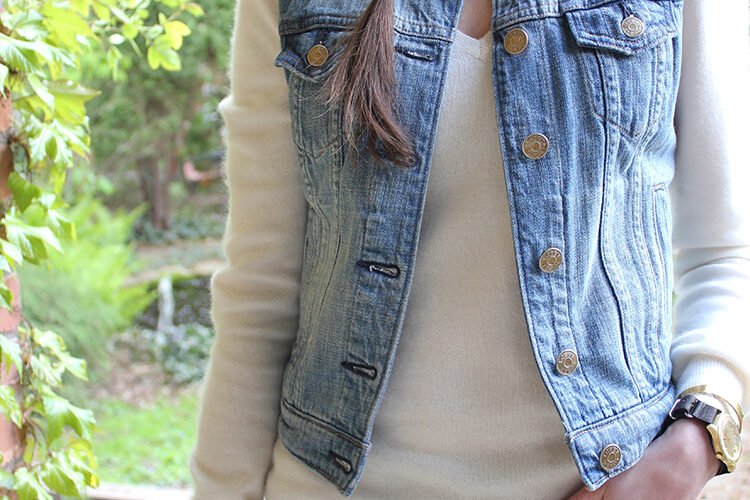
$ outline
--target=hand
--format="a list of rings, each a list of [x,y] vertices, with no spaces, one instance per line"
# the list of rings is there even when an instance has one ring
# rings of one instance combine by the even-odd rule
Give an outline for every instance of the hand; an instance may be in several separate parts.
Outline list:
[[[668,427],[665,433],[651,443],[646,449],[641,459],[632,467],[609,480],[596,491],[592,492],[582,488],[568,500],[618,500],[622,499],[657,500],[693,500],[697,499],[705,485],[718,471],[720,463],[716,457],[705,424],[688,419],[680,419]]]

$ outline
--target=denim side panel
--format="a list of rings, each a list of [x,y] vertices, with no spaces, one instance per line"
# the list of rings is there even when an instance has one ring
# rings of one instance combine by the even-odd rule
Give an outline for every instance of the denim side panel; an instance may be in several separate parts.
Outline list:
[[[399,119],[415,140],[417,164],[407,169],[377,162],[367,151],[353,149],[343,137],[341,109],[326,105],[323,84],[340,54],[340,41],[345,30],[334,24],[313,23],[305,30],[282,33],[282,51],[276,62],[285,69],[289,87],[293,137],[300,153],[300,168],[309,209],[300,298],[300,322],[297,338],[284,374],[279,432],[285,445],[296,456],[338,486],[341,492],[349,495],[363,468],[374,418],[385,390],[403,321],[420,230],[421,219],[449,43],[444,40],[395,32],[395,64],[400,102],[409,104],[398,110]],[[304,61],[307,49],[318,42],[332,48],[327,61],[317,68]]]
[[[667,186],[673,177],[675,138],[673,120],[680,62],[680,3],[641,1],[607,3],[555,16],[513,23],[497,32],[493,62],[500,132],[522,294],[532,345],[541,374],[570,436],[578,436],[581,429],[596,428],[576,443],[571,437],[571,448],[585,482],[592,488],[635,463],[659,428],[669,406],[670,363],[669,359],[671,268],[671,224]],[[534,132],[549,137],[549,152],[540,159],[528,159],[522,152],[523,139]],[[522,28],[528,34],[528,45],[521,54],[509,55],[499,43],[512,28]],[[599,466],[599,452],[612,442],[623,448],[623,461],[609,474]],[[627,40],[619,26],[626,15],[636,15],[647,24],[642,39]],[[542,273],[537,259],[549,247],[561,248],[564,262],[551,274]],[[577,351],[579,366],[572,375],[562,375],[555,369],[556,356],[565,349]],[[634,420],[622,419],[637,410],[642,415]]]

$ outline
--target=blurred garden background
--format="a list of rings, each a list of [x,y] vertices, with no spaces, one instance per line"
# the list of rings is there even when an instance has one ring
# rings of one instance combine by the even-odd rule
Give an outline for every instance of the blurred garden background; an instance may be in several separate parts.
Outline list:
[[[73,356],[86,360],[88,381],[65,374],[59,392],[75,406],[92,410],[99,430],[90,437],[101,483],[189,487],[188,455],[194,443],[200,384],[214,334],[210,319],[209,278],[223,261],[220,239],[224,228],[226,194],[221,172],[223,131],[216,105],[226,93],[226,73],[234,6],[234,0],[205,0],[188,4],[181,2],[135,2],[169,31],[169,23],[181,30],[173,48],[179,53],[178,72],[168,48],[160,68],[144,45],[133,44],[125,22],[108,37],[110,49],[78,52],[75,80],[100,93],[86,102],[91,154],[72,158],[59,195],[69,206],[58,210],[75,225],[76,240],[63,242],[63,252],[47,251],[47,262],[17,266],[23,315],[37,328],[58,333]],[[29,14],[19,21],[5,19],[0,35],[17,36],[24,43],[35,39],[23,22],[47,26],[47,21]],[[10,54],[0,46],[0,78],[9,66],[8,82],[15,75]],[[92,7],[111,6],[105,17],[117,16],[113,2],[95,2]],[[179,23],[163,15],[171,9]],[[22,110],[19,98],[13,105]]]
[[[19,272],[25,314],[38,324],[61,334],[73,354],[88,361],[89,383],[72,378],[64,390],[73,403],[93,410],[101,431],[92,440],[101,482],[188,487],[190,482],[187,459],[194,440],[199,388],[213,336],[209,313],[209,275],[222,263],[220,240],[224,225],[226,195],[220,172],[222,157],[222,124],[216,108],[227,87],[226,70],[234,6],[234,0],[200,0],[204,16],[183,19],[191,30],[179,51],[183,69],[175,72],[153,71],[144,59],[134,59],[126,71],[127,83],[110,81],[93,57],[84,67],[84,84],[102,92],[86,104],[91,119],[92,157],[70,171],[62,197],[71,200],[70,214],[77,228],[77,242],[47,269],[30,265]]]

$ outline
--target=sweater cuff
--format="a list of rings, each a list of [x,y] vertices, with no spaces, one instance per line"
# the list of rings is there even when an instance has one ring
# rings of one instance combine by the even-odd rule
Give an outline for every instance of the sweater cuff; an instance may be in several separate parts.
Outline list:
[[[725,399],[731,404],[740,406],[744,413],[747,409],[743,403],[743,387],[740,379],[730,365],[717,358],[709,356],[693,356],[677,380],[677,395],[688,389],[697,386],[707,386],[709,391]]]

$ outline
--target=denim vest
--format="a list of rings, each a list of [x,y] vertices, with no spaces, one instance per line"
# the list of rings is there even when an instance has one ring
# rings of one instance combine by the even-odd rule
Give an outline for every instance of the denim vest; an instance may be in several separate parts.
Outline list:
[[[635,463],[655,436],[674,399],[669,350],[671,333],[671,211],[668,188],[674,172],[675,131],[673,121],[681,58],[681,0],[493,0],[493,81],[521,296],[536,364],[564,424],[567,441],[586,487],[594,489]],[[373,422],[387,384],[407,308],[445,74],[462,3],[433,0],[395,0],[394,37],[399,119],[413,139],[418,162],[410,169],[380,164],[370,154],[359,155],[345,143],[340,107],[324,103],[322,86],[342,51],[342,41],[369,2],[365,0],[280,0],[281,51],[275,63],[284,69],[289,88],[292,127],[308,206],[298,334],[284,373],[278,432],[287,449],[349,496],[358,484],[370,446]]]

